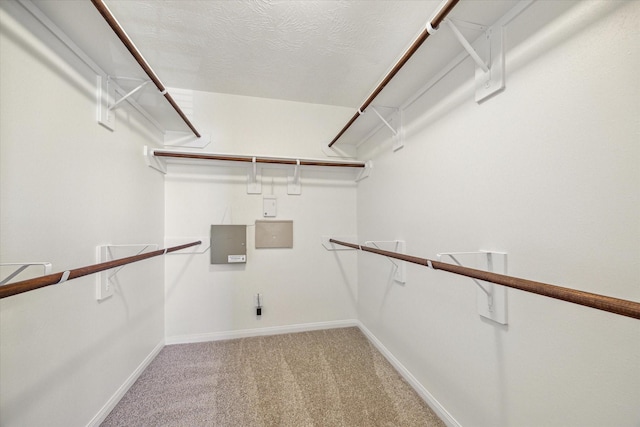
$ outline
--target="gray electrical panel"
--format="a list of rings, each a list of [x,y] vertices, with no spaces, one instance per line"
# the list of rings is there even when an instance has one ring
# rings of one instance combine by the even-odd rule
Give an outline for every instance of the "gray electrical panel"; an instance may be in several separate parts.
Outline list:
[[[211,225],[211,244],[210,248],[211,260],[211,264],[229,264],[246,263],[246,225]]]

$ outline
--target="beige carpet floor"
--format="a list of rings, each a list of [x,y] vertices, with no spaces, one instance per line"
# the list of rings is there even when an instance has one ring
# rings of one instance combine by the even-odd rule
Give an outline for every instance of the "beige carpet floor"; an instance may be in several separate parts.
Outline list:
[[[244,427],[281,426],[285,427],[324,426],[398,426],[443,427],[443,423],[356,327],[192,344],[165,346],[105,420],[102,426],[232,426]]]

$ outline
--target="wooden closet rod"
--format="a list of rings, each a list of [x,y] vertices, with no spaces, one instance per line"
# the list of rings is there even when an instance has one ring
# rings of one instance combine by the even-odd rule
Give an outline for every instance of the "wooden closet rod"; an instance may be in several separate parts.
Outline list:
[[[145,59],[114,16],[102,0],[91,0],[91,1],[115,33],[155,85],[157,88],[195,135],[200,139],[201,135],[167,91],[166,87],[162,83]]]
[[[105,262],[62,272],[55,273],[35,278],[0,286],[0,299],[51,285],[57,284],[69,280],[121,266],[183,249],[201,244],[201,240],[165,249],[161,249],[146,253]]]
[[[355,244],[330,239],[329,241],[340,245],[405,261],[460,275],[498,284],[508,287],[545,296],[633,318],[640,319],[640,303],[577,290],[514,277],[441,262]]]
[[[347,167],[352,168],[364,168],[367,164],[360,162],[335,162],[314,160],[270,158],[266,157],[255,157],[256,163],[282,164],[291,165],[297,165],[298,160],[300,165],[307,166]],[[162,151],[157,151],[153,150],[153,155],[159,157],[183,158],[190,159],[213,160],[245,162],[252,163],[254,158],[250,156],[239,156],[229,155],[209,154],[187,153],[182,153]]]
[[[337,141],[366,109],[386,86],[413,55],[427,38],[430,34],[428,28],[425,28],[411,45],[400,59],[383,79],[350,120],[328,145],[328,147],[332,147]],[[441,8],[434,17],[430,24],[433,29],[437,29],[438,27],[448,14],[455,6],[459,0],[448,0]]]

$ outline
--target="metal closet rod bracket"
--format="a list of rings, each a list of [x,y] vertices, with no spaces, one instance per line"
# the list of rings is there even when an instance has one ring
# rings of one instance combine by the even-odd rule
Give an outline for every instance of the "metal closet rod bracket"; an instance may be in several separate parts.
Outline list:
[[[248,170],[247,194],[261,194],[262,190],[262,167],[259,167],[258,165],[256,156],[252,156],[251,165]]]
[[[321,238],[321,245],[328,251],[350,251],[357,250],[356,248],[348,247],[336,244],[329,240],[333,239],[349,241],[358,241],[357,236],[353,235],[346,236],[344,235],[340,236],[328,235],[323,235]]]
[[[197,240],[201,241],[201,244],[178,252],[167,253],[167,255],[175,256],[194,255],[203,254],[209,251],[211,247],[211,241],[210,236],[200,236],[196,237],[165,237],[165,247],[174,246],[182,244],[186,241],[192,241]]]
[[[11,280],[29,267],[32,266],[43,266],[43,275],[50,274],[52,269],[52,264],[48,262],[25,262],[23,263],[0,263],[0,267],[17,266],[15,270],[6,277],[0,281],[0,286],[7,284]]]
[[[384,257],[389,260],[393,266],[393,277],[396,282],[404,285],[406,282],[406,262],[400,260],[396,261],[392,258],[388,257]],[[390,240],[386,241],[365,241],[364,246],[369,246],[373,245],[376,249],[382,249],[378,244],[395,244],[393,251],[401,254],[405,254],[406,241],[402,240]]]
[[[393,151],[395,152],[404,146],[403,112],[401,108],[397,107],[372,106],[369,107],[381,121],[392,133]],[[378,110],[379,108],[383,108],[392,110],[389,121],[381,114]],[[368,135],[366,139],[370,138],[373,135]],[[391,124],[395,122],[395,127]],[[378,129],[373,129],[377,132]]]
[[[503,325],[507,325],[507,302],[506,287],[488,282],[482,282],[474,278],[470,279],[478,286],[477,301],[478,312],[481,316]],[[472,251],[470,252],[456,252],[438,253],[437,257],[439,261],[445,256],[450,258],[457,265],[463,267],[463,264],[457,259],[460,257],[469,259],[469,256],[480,257],[481,268],[490,272],[496,272],[507,275],[507,254],[503,252],[481,251]]]
[[[357,149],[368,141],[383,128],[386,127],[390,129],[392,133],[393,151],[396,151],[404,146],[403,111],[401,107],[393,107],[374,106],[370,107],[382,122],[377,126],[376,126],[356,144],[356,149]],[[386,120],[376,108],[382,108],[393,109],[394,111],[391,116],[390,121],[393,122],[398,122],[397,127],[393,127],[392,123]],[[364,114],[368,111],[364,111],[360,114]]]
[[[109,270],[100,271],[96,276],[96,300],[101,301],[113,295],[114,291],[114,284],[112,283],[116,278],[117,274],[127,265],[122,265],[113,271]],[[102,245],[96,247],[96,259],[97,263],[102,263],[114,260],[115,259],[112,252],[113,248],[141,248],[133,257],[141,254],[150,247],[157,251],[158,244],[150,243],[143,243],[141,244]]]
[[[456,38],[474,61],[476,65],[475,76],[475,99],[478,103],[503,90],[505,86],[504,55],[503,30],[503,26],[498,24],[493,27],[489,27],[479,24],[445,18],[443,22],[449,27]],[[485,33],[472,43],[467,40],[458,27],[465,27],[477,31]]]
[[[152,83],[150,79],[145,80],[141,79],[132,78],[124,77],[108,76],[106,80],[125,80],[141,82],[140,84],[117,100],[113,104],[108,106],[109,110],[113,110],[118,106],[124,101],[145,87],[148,83]]]
[[[164,147],[187,148],[195,148],[202,149],[209,145],[212,141],[212,137],[210,133],[204,134],[200,137],[194,136],[191,132],[185,131],[164,131]]]
[[[301,171],[300,160],[296,158],[296,163],[293,169],[289,174],[287,178],[288,183],[287,190],[289,195],[301,195]]]
[[[482,25],[463,21],[455,21],[447,17],[444,21],[452,31],[458,40],[471,57],[476,63],[485,73],[489,71],[489,67],[486,61],[482,59],[478,53],[457,27],[456,24],[480,31],[486,31],[487,27]]]
[[[354,181],[359,182],[362,180],[369,177],[373,168],[373,161],[371,160],[367,160],[369,161],[365,162],[365,166],[361,171]]]
[[[144,150],[143,153],[145,160],[146,165],[151,168],[161,173],[166,175],[167,171],[166,162],[153,154],[153,149],[151,149],[147,146],[144,146]]]
[[[116,115],[114,110],[125,100],[155,127],[163,133],[167,132],[163,126],[142,107],[132,96],[139,91],[151,81],[139,79],[113,76],[97,74],[96,80],[97,88],[96,93],[97,97],[96,102],[96,118],[99,124],[111,131],[115,131],[115,123]],[[129,80],[143,82],[128,93],[118,85],[117,80]],[[118,101],[117,98],[118,94],[123,94]]]

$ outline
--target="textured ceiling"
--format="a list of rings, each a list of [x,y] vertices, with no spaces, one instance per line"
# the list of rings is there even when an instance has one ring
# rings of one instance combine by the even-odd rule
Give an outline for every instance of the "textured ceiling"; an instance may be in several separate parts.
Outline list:
[[[421,0],[372,0],[362,1],[328,0],[269,1],[265,0],[105,0],[108,6],[166,86],[172,87],[323,104],[358,107],[419,33],[441,2]]]

